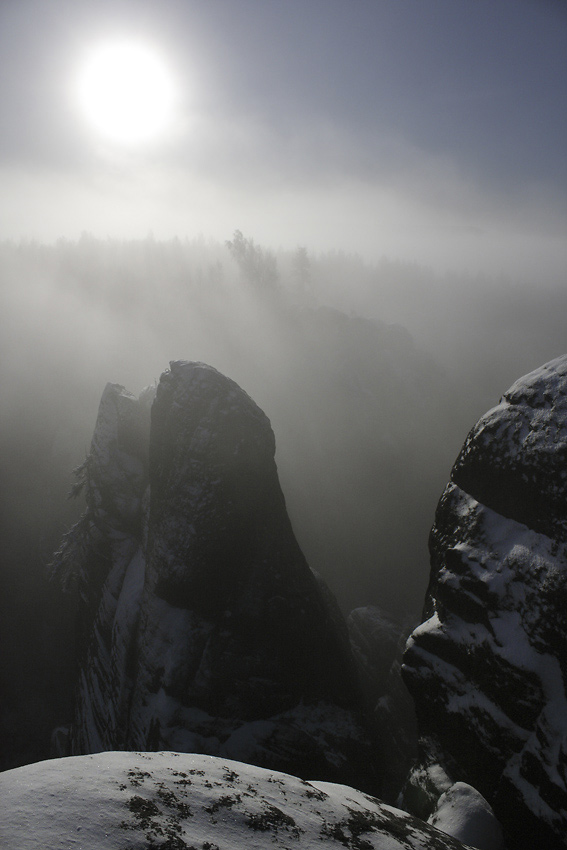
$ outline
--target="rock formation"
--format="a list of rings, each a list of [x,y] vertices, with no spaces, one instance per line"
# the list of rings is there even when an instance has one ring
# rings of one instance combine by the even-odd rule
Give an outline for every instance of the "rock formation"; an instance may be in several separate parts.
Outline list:
[[[59,731],[60,751],[78,754],[114,749],[169,750],[215,754],[290,772],[373,787],[371,747],[359,720],[360,703],[346,629],[331,595],[309,568],[293,535],[277,475],[274,437],[267,417],[237,385],[212,368],[199,363],[177,362],[161,378],[149,416],[151,392],[136,399],[119,386],[108,385],[103,396],[89,456],[81,474],[87,497],[87,512],[66,538],[53,567],[64,583],[77,578],[80,596],[81,659],[76,711],[65,745],[65,732]]]
[[[220,848],[268,850],[291,848],[298,850],[366,850],[371,847],[398,850],[464,850],[464,844],[432,827],[353,788],[316,781],[308,782],[286,774],[209,756],[172,753],[113,753],[50,760],[1,773],[0,794],[3,815],[0,821],[0,845],[11,850],[34,850],[38,848],[87,847],[101,850],[156,848],[167,850],[216,850]]]
[[[424,622],[413,632],[405,652],[403,675],[416,703],[422,754],[403,791],[403,807],[424,818],[429,817],[438,797],[457,781],[470,784],[486,798],[503,826],[509,846],[516,848],[564,848],[567,820],[567,356],[555,360],[518,381],[471,431],[451,473],[451,480],[440,501],[430,539],[431,577]]]

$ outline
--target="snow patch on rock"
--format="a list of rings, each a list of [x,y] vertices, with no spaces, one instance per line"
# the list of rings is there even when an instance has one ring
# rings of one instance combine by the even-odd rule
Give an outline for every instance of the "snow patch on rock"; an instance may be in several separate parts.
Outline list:
[[[322,847],[339,850],[462,850],[464,844],[413,817],[347,786],[302,780],[288,774],[259,768],[222,758],[166,752],[111,752],[47,761],[0,773],[0,845],[7,850],[68,850],[72,848],[88,850],[137,850],[148,847],[175,850],[290,850],[318,850]]]
[[[504,846],[502,828],[497,820],[491,807],[478,791],[466,783],[457,782],[440,796],[435,810],[427,822],[438,829],[479,850],[503,850]]]

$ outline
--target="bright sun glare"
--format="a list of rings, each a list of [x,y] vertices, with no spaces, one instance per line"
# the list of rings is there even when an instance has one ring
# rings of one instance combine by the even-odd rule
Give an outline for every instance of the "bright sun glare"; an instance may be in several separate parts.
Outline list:
[[[121,41],[102,44],[93,49],[87,57],[79,73],[77,84],[79,103],[84,114],[95,129],[110,140],[125,144],[134,144],[149,140],[165,131],[172,116],[174,97],[173,78],[157,52],[145,44]]]

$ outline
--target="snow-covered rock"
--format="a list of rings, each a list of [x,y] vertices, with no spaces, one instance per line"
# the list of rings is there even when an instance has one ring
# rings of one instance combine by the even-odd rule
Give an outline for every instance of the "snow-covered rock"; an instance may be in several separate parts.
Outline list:
[[[161,377],[151,411],[150,439],[135,441],[123,436],[142,433],[148,406],[112,384],[105,390],[85,474],[87,513],[67,538],[54,567],[63,576],[78,575],[81,598],[82,655],[75,717],[69,732],[69,754],[76,755],[114,749],[172,750],[222,755],[296,773],[374,788],[374,755],[360,718],[361,703],[345,624],[333,599],[308,567],[291,528],[275,465],[275,439],[267,417],[244,391],[213,368],[199,363],[177,362]],[[59,731],[57,752],[61,754],[63,737]]]
[[[401,811],[347,786],[302,780],[289,775],[215,757],[164,752],[111,752],[46,761],[0,773],[0,846],[5,850],[94,850],[139,850],[156,847],[165,850],[270,850],[277,848],[373,850],[461,850],[466,845]]]
[[[428,820],[431,825],[469,845],[480,850],[503,850],[504,846],[502,828],[497,820],[491,807],[478,791],[465,783],[459,781],[449,788],[438,800],[435,810]]]
[[[503,826],[507,840],[514,848],[564,848],[567,820],[567,356],[555,360],[515,383],[495,408],[487,413],[469,434],[438,507],[430,541],[432,569],[425,620],[410,637],[404,659],[403,675],[416,703],[422,755],[404,790],[403,806],[427,818],[443,788],[430,780],[436,771],[454,781],[468,782],[487,799]]]

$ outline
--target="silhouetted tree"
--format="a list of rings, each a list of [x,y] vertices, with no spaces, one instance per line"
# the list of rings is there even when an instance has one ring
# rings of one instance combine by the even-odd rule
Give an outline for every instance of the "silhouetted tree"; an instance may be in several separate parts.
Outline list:
[[[311,276],[311,263],[308,255],[307,250],[304,246],[298,246],[292,257],[292,272],[293,276],[298,283],[298,287],[301,292],[304,292]]]
[[[254,244],[254,240],[245,237],[240,230],[235,230],[232,240],[227,240],[226,245],[237,264],[245,280],[262,290],[269,291],[274,290],[278,282],[279,277],[276,258],[274,253]]]

